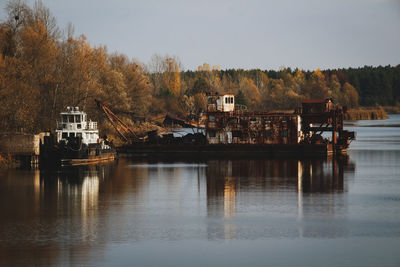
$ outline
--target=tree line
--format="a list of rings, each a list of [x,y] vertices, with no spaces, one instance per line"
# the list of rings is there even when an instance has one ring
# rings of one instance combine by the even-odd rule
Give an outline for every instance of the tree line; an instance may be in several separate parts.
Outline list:
[[[339,104],[354,108],[360,105],[394,105],[400,101],[399,65],[395,67],[367,67],[356,69],[349,69],[304,71],[297,69],[283,68],[278,71],[266,70],[246,70],[236,69],[224,70],[204,64],[196,71],[184,71],[178,58],[166,55],[154,55],[148,64],[143,64],[118,53],[109,53],[105,46],[91,46],[84,35],[75,36],[71,24],[64,30],[60,29],[48,8],[38,1],[31,7],[20,0],[14,0],[9,2],[6,8],[7,18],[0,23],[0,131],[17,131],[36,132],[53,129],[59,113],[69,106],[80,106],[93,118],[100,121],[102,115],[95,106],[94,99],[102,101],[121,114],[128,123],[133,124],[132,116],[152,117],[170,112],[183,116],[202,113],[206,107],[206,93],[231,93],[236,95],[236,103],[244,105],[249,109],[276,110],[297,108],[303,99],[321,99],[331,97]]]

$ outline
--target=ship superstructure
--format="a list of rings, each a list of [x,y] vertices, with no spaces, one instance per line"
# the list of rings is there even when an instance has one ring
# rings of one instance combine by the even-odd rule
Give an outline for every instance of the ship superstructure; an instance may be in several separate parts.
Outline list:
[[[63,141],[68,142],[69,137],[78,137],[82,138],[82,143],[87,144],[99,143],[99,134],[97,126],[97,122],[92,121],[87,119],[87,115],[84,111],[80,111],[78,107],[67,107],[66,111],[60,113],[60,117],[61,121],[57,123],[56,135],[57,137],[57,143]]]
[[[42,166],[51,167],[75,165],[83,165],[97,163],[114,160],[116,153],[113,143],[107,140],[104,140],[99,137],[99,132],[97,122],[89,120],[87,115],[84,111],[80,111],[78,107],[67,107],[66,111],[60,113],[60,119],[57,123],[55,132],[55,136],[51,135],[44,138],[44,142],[40,147],[40,163]]]

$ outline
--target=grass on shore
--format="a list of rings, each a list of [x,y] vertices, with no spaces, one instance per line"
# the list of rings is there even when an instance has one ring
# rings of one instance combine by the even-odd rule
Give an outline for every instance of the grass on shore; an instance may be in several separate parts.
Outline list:
[[[391,114],[400,114],[400,105],[395,105],[397,106],[383,106],[383,110],[384,109],[386,113]]]
[[[389,116],[387,116],[387,112],[382,107],[378,106],[379,107],[360,107],[356,109],[349,109],[345,115],[345,119],[348,120],[374,120],[385,119]]]

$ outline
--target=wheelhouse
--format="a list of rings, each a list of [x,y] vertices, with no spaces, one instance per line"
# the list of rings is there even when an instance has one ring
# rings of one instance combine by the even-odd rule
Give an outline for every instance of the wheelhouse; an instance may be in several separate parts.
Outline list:
[[[82,143],[87,144],[95,143],[99,142],[99,135],[97,125],[97,123],[87,119],[87,114],[84,112],[79,110],[79,107],[67,107],[66,111],[60,113],[60,120],[57,124],[56,134],[57,136],[57,143],[63,140],[68,143],[68,138],[75,137],[82,137]]]

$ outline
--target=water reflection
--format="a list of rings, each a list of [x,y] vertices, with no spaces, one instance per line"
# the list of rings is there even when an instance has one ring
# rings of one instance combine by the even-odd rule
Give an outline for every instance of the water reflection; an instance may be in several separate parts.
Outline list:
[[[105,179],[110,176],[113,165],[99,165],[97,166],[87,166],[65,169],[58,171],[41,171],[37,170],[31,171],[11,170],[1,177],[0,182],[0,266],[6,266],[17,265],[21,266],[30,265],[53,265],[61,259],[65,262],[74,263],[74,254],[82,262],[82,257],[88,249],[89,244],[97,237],[98,230],[99,209],[98,205],[101,187]],[[71,245],[66,251],[65,244]],[[18,258],[13,254],[18,253]]]
[[[284,233],[292,236],[341,236],[345,234],[341,228],[330,227],[329,231],[313,226],[304,230],[302,221],[313,220],[323,217],[333,219],[335,211],[339,209],[339,214],[343,215],[346,200],[341,196],[346,190],[344,179],[344,172],[350,174],[347,179],[351,179],[351,175],[355,170],[355,165],[349,161],[349,157],[340,159],[320,160],[307,160],[303,161],[293,160],[215,160],[207,162],[206,182],[207,188],[207,213],[209,218],[221,218],[221,220],[211,220],[208,226],[208,239],[233,239],[238,238],[236,220],[232,220],[238,211],[255,217],[260,216],[266,216],[271,218],[284,216],[297,220],[298,233]],[[268,236],[279,236],[283,232],[275,233],[272,228],[257,234]],[[247,239],[249,237],[247,231],[252,231],[251,226],[241,225],[240,234],[244,234]],[[292,199],[295,194],[298,199]],[[298,202],[295,207],[291,204]],[[269,221],[264,224],[268,227]]]
[[[177,163],[120,161],[117,165],[103,165],[65,169],[59,172],[35,171],[11,171],[0,179],[0,265],[7,265],[11,262],[25,265],[34,259],[37,264],[56,264],[60,262],[78,265],[92,261],[91,252],[95,251],[96,255],[102,257],[109,242],[138,242],[144,240],[231,240],[276,237],[328,237],[343,236],[347,234],[345,227],[332,225],[338,217],[347,217],[347,206],[345,197],[346,185],[356,167],[347,159],[322,161],[318,160],[258,160],[213,160]],[[21,257],[15,257],[16,249]],[[325,225],[327,219],[331,224]]]
[[[0,266],[62,265],[83,266],[113,266],[117,265],[168,266],[189,265],[196,261],[200,265],[234,266],[275,264],[287,259],[281,266],[304,265],[361,265],[366,266],[397,265],[396,249],[399,245],[400,183],[400,152],[398,148],[399,132],[395,127],[380,129],[363,127],[364,131],[359,129],[357,139],[349,151],[351,159],[329,160],[252,160],[154,161],[144,160],[140,162],[121,158],[116,165],[68,169],[58,172],[47,172],[18,170],[0,171]],[[377,137],[385,139],[388,145],[373,141]]]

